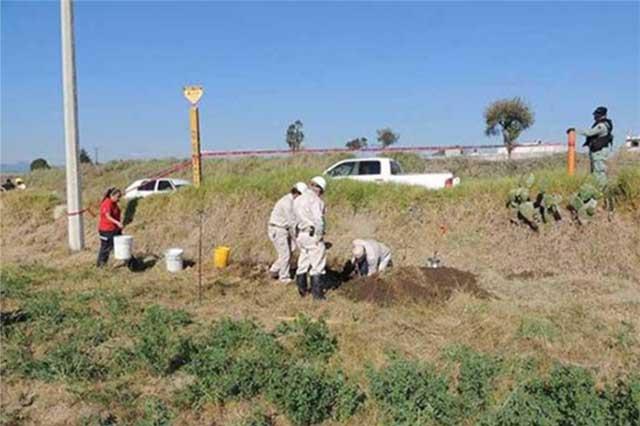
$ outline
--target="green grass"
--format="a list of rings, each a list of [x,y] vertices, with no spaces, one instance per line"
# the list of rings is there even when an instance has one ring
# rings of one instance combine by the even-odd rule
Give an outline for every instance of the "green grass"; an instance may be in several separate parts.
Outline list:
[[[220,319],[210,324],[197,321],[185,311],[154,305],[144,307],[112,290],[65,292],[40,289],[34,282],[36,268],[2,269],[2,296],[29,314],[25,320],[3,326],[1,371],[3,380],[33,380],[65,385],[82,399],[116,411],[127,424],[150,425],[169,425],[180,413],[199,410],[206,406],[261,399],[295,425],[317,424],[330,419],[339,423],[373,410],[388,424],[399,425],[427,424],[446,425],[469,424],[503,425],[520,424],[632,424],[639,415],[640,377],[628,376],[603,386],[596,386],[594,371],[558,363],[547,373],[538,362],[516,362],[458,345],[449,346],[442,352],[440,364],[434,365],[398,355],[391,356],[387,363],[375,368],[370,366],[346,372],[341,370],[340,343],[323,321],[301,316],[293,321],[280,324],[272,331],[251,320]],[[161,396],[144,394],[131,388],[134,382],[140,385],[157,383],[158,378],[172,378],[178,375],[191,378],[171,393],[163,392]],[[519,333],[524,337],[549,338],[553,333],[549,322],[531,318],[523,320]],[[623,323],[616,338],[621,346],[631,344],[633,329]],[[270,424],[272,417],[260,411],[244,419],[245,424]],[[99,424],[111,418],[91,416],[77,420],[90,424]],[[60,271],[41,269],[48,277],[62,275]]]

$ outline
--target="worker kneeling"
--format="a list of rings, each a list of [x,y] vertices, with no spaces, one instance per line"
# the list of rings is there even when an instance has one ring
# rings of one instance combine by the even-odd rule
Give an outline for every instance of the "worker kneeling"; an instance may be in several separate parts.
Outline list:
[[[351,261],[355,269],[356,273],[362,276],[370,276],[378,272],[384,271],[391,264],[391,251],[387,246],[375,240],[356,239],[352,243],[352,251],[353,257]]]
[[[326,181],[323,177],[317,176],[310,181],[309,190],[294,200],[294,211],[296,218],[296,242],[300,250],[297,267],[296,282],[300,296],[304,296],[308,293],[307,274],[311,277],[311,292],[314,299],[324,299],[324,291],[323,278],[325,273],[326,259],[326,247],[323,240],[325,229],[325,204],[321,197],[324,193],[326,188]]]

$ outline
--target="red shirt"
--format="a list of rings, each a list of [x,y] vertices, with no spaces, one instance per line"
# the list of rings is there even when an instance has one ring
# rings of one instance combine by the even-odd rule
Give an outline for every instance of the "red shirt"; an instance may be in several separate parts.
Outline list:
[[[115,231],[119,229],[117,225],[107,219],[107,212],[114,220],[120,221],[121,212],[119,207],[117,203],[111,200],[108,196],[106,199],[102,201],[100,208],[100,212],[99,225],[98,230],[106,232]]]

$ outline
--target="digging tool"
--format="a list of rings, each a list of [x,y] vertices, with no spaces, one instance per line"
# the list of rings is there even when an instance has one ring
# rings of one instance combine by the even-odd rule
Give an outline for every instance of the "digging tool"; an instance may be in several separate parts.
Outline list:
[[[438,250],[436,246],[436,250],[434,252],[433,256],[427,258],[426,266],[429,268],[437,268],[441,266],[442,266],[442,261],[438,256]],[[439,228],[440,230],[441,239],[443,239],[447,232],[447,228],[445,224],[441,224]]]

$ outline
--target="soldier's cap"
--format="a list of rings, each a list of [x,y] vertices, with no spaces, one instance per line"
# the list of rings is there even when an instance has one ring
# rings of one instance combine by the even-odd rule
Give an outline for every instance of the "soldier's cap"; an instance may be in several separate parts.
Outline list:
[[[607,108],[603,106],[600,106],[596,108],[593,113],[594,115],[598,115],[602,116],[607,115],[608,110],[607,109]]]

